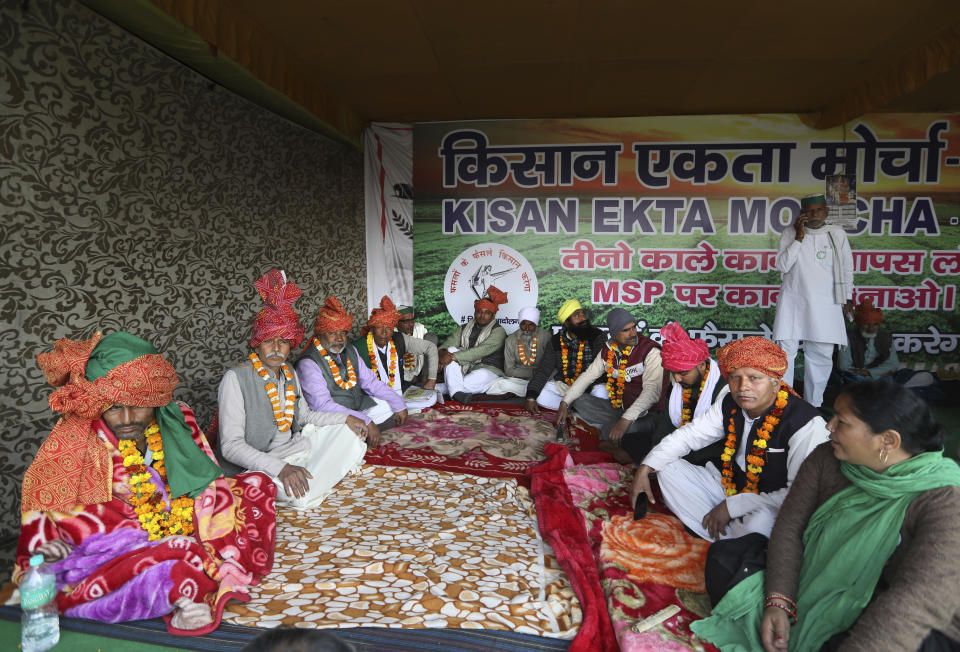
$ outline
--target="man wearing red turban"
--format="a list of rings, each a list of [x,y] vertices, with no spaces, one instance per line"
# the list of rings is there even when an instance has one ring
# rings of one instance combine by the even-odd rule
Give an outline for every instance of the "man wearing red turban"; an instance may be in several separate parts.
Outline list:
[[[101,338],[100,332],[88,340],[58,339],[52,352],[39,354],[38,362],[49,383],[58,388],[50,395],[50,406],[62,416],[41,447],[23,479],[21,528],[13,580],[20,581],[32,555],[41,553],[57,580],[56,606],[64,615],[116,623],[164,616],[172,634],[205,634],[217,628],[225,604],[230,598],[249,599],[248,587],[272,570],[275,531],[274,484],[260,472],[225,479],[189,407],[171,398],[178,381],[173,367],[147,342],[126,332],[116,332]]]
[[[318,312],[314,327],[315,336],[296,363],[306,400],[312,410],[320,412],[338,412],[355,416],[367,425],[367,445],[376,448],[379,444],[381,430],[404,424],[408,414],[403,398],[379,379],[369,367],[360,361],[360,354],[348,341],[353,319],[336,297],[330,295]]]
[[[665,504],[687,527],[705,539],[736,538],[752,533],[768,536],[781,504],[803,461],[815,447],[828,439],[826,424],[818,409],[801,399],[781,380],[787,367],[786,355],[775,343],[760,337],[747,337],[724,346],[718,352],[718,369],[729,384],[729,392],[702,414],[664,438],[644,459],[635,474],[630,496],[634,501],[641,492],[652,499],[649,474],[656,471]],[[682,459],[687,454],[715,443],[723,442],[720,469],[711,462],[702,468]]]
[[[883,317],[882,312],[874,307],[872,300],[868,298],[861,302],[854,310],[854,320],[857,328],[848,331],[849,347],[840,347],[837,357],[837,368],[843,384],[868,379],[874,379],[891,375],[899,369],[899,360],[893,344],[891,333],[882,327]]]
[[[692,339],[678,322],[671,322],[660,329],[662,366],[670,375],[672,382],[667,401],[668,409],[663,412],[667,419],[662,419],[660,437],[688,423],[708,410],[715,402],[729,391],[726,381],[722,377],[716,362],[710,357],[707,343],[699,339]]]
[[[255,317],[250,343],[253,350],[244,362],[226,372],[219,388],[219,432],[217,450],[221,465],[228,476],[244,470],[260,471],[268,474],[278,485],[278,503],[298,509],[307,509],[320,503],[345,474],[362,462],[365,451],[366,424],[360,418],[341,412],[315,412],[306,406],[297,372],[287,362],[291,349],[300,346],[305,331],[293,306],[301,294],[300,288],[288,280],[282,270],[272,269],[254,284],[264,305]]]
[[[445,383],[439,389],[461,403],[468,404],[476,393],[482,393],[489,389],[495,380],[503,375],[504,359],[503,348],[507,333],[494,318],[500,306],[508,302],[507,294],[493,286],[489,286],[483,297],[474,302],[475,310],[474,319],[456,329],[442,344],[439,351],[439,364],[444,370]]]
[[[431,390],[435,389],[438,364],[438,352],[436,344],[395,330],[401,318],[401,314],[388,296],[383,296],[379,306],[373,309],[360,338],[354,340],[353,345],[360,353],[361,358],[368,368],[375,372],[380,380],[402,396],[413,384],[404,377],[403,368],[408,355],[421,356],[425,359],[426,380],[422,389]],[[408,408],[421,410],[433,405],[437,399],[436,392],[428,392],[409,394],[405,399]]]

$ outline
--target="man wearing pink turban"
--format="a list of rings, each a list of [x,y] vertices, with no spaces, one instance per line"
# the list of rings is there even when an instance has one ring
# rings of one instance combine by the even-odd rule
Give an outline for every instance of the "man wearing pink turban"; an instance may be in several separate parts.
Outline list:
[[[688,423],[705,412],[718,399],[729,391],[716,363],[710,356],[706,341],[691,338],[678,322],[671,322],[660,329],[662,366],[670,375],[672,381],[667,402],[668,409],[664,411],[666,431],[661,430],[660,437]]]
[[[301,289],[288,280],[282,270],[272,269],[254,284],[265,306],[256,315],[249,344],[253,350],[244,362],[226,372],[219,388],[219,435],[217,445],[218,458],[225,473],[231,476],[243,470],[261,471],[270,476],[278,486],[277,504],[304,510],[319,504],[346,473],[361,463],[366,450],[364,440],[367,428],[363,420],[343,412],[322,412],[310,410],[304,400],[297,372],[287,362],[290,351],[301,343],[305,332],[292,305],[301,295]]]
[[[692,531],[706,539],[734,538],[757,532],[768,537],[780,507],[804,459],[828,437],[826,423],[817,409],[799,397],[782,379],[787,367],[787,355],[775,343],[760,337],[749,337],[729,343],[718,351],[717,367],[729,384],[729,391],[704,412],[666,437],[650,451],[636,471],[631,492],[634,501],[641,492],[652,498],[649,474],[656,472],[666,506]],[[699,467],[681,458],[716,442],[724,443],[718,467],[714,462]],[[690,347],[679,355],[684,366],[700,354],[689,355],[696,348]],[[675,329],[668,329],[667,335],[675,339],[680,335]]]

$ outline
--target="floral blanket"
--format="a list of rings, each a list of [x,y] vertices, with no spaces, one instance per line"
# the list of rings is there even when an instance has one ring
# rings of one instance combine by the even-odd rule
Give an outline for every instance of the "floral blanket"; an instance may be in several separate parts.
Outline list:
[[[548,459],[532,471],[532,488],[542,535],[555,551],[559,562],[569,576],[583,608],[583,623],[569,650],[597,651],[716,650],[710,644],[700,641],[690,630],[690,623],[709,614],[709,600],[705,592],[703,572],[708,543],[688,534],[674,515],[651,511],[640,521],[634,521],[628,495],[633,469],[615,463],[600,463],[558,446],[547,446]]]
[[[278,514],[274,571],[252,590],[249,603],[229,603],[223,619],[236,624],[270,628],[282,625],[311,628],[378,626],[415,628],[438,627],[508,630],[551,637],[572,638],[580,624],[580,609],[571,587],[549,547],[539,538],[530,493],[511,479],[496,479],[431,470],[365,465],[359,474],[346,476],[322,505],[305,512],[281,509]]]
[[[541,417],[532,416],[520,405],[492,404],[463,406],[459,402],[435,406],[420,414],[411,416],[404,425],[384,432],[380,447],[367,452],[365,460],[368,464],[429,468],[489,477],[513,477],[526,484],[529,470],[545,458],[544,446],[555,441],[554,413],[546,410]],[[581,428],[572,428],[565,444],[572,450],[596,450],[598,438]]]

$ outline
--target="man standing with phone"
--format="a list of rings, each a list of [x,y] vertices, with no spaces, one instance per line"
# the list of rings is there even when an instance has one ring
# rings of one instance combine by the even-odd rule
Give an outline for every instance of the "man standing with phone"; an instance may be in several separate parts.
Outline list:
[[[816,408],[822,404],[824,390],[832,368],[832,353],[835,345],[847,346],[847,338],[844,317],[852,318],[853,266],[852,254],[846,234],[841,227],[826,224],[828,211],[824,195],[818,194],[801,199],[801,212],[793,225],[785,228],[781,236],[776,265],[782,275],[782,280],[772,337],[786,351],[788,367],[782,381],[792,386],[794,379],[794,362],[801,340],[804,352],[804,399]]]

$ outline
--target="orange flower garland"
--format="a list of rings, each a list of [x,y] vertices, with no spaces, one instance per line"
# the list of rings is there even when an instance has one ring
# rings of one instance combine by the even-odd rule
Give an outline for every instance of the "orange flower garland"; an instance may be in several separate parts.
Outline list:
[[[389,354],[390,352],[388,373],[389,385],[392,389],[394,385],[395,375],[397,368],[397,352],[395,346],[391,347],[388,342]],[[371,368],[374,374],[378,376],[378,357],[374,349],[374,341],[372,331],[367,336],[366,340],[368,355],[371,362]]]
[[[585,345],[585,341],[579,340],[576,358],[576,364],[575,375],[571,377],[567,375],[569,350],[567,346],[565,338],[561,335],[560,339],[561,343],[562,367],[563,379],[567,385],[572,385],[575,380],[581,374],[583,365],[583,353]]]
[[[606,388],[610,397],[611,405],[615,408],[620,408],[623,404],[623,397],[626,380],[625,371],[630,353],[633,347],[629,346],[620,353],[620,358],[618,367],[618,371],[615,381],[613,373],[614,367],[613,361],[617,344],[613,344],[608,347],[608,353],[606,361],[606,367],[607,379]]]
[[[416,367],[416,356],[412,353],[406,352],[403,357],[404,359],[404,367],[405,371],[413,372]]]
[[[248,356],[254,368],[261,377],[270,382],[266,383],[265,388],[272,407],[279,432],[287,432],[292,426],[296,399],[292,375],[287,365],[283,363],[281,370],[287,382],[285,386],[285,407],[281,408],[278,390],[269,373],[260,360],[255,352]]]
[[[194,532],[193,515],[194,500],[186,496],[171,499],[168,506],[163,493],[152,480],[144,459],[133,440],[119,440],[118,447],[123,459],[123,464],[130,474],[130,483],[133,493],[131,504],[135,509],[142,528],[148,533],[148,540],[155,541],[169,535],[189,535]],[[170,496],[170,489],[167,480],[161,437],[158,425],[154,421],[145,432],[148,447],[153,453],[151,465],[163,481],[166,495]]]
[[[313,343],[327,364],[335,382],[341,389],[350,389],[356,385],[357,381],[357,375],[349,358],[346,361],[348,380],[344,381],[336,364],[322,345],[317,337],[315,337]]]
[[[780,423],[780,419],[788,400],[788,392],[781,383],[774,406],[763,422],[755,431],[755,436],[750,452],[746,456],[747,469],[746,474],[747,481],[742,491],[746,493],[759,493],[758,484],[766,459],[766,450],[774,429]],[[736,431],[734,420],[737,408],[733,408],[729,419],[727,437],[721,459],[723,463],[721,474],[721,479],[725,494],[730,496],[738,494],[734,479],[733,458],[736,452]]]
[[[534,336],[530,349],[530,358],[526,358],[524,348],[518,337],[517,347],[518,345],[518,353],[521,363],[525,366],[532,366],[535,364],[537,353],[537,338]]]
[[[692,388],[683,388],[682,393],[683,403],[681,413],[681,427],[692,420],[693,412],[693,406],[691,405],[692,395]],[[698,392],[698,400],[703,391],[710,370],[708,366],[707,372],[703,375]]]

